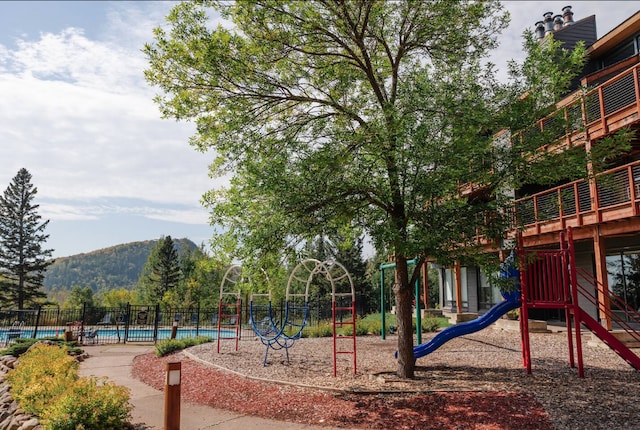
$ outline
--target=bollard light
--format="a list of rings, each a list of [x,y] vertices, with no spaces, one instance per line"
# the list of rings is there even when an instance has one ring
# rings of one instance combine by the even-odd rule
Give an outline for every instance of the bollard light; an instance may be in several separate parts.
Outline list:
[[[180,430],[180,418],[181,376],[181,362],[170,362],[166,364],[165,400],[164,423],[164,430]]]
[[[178,325],[179,322],[178,319],[174,319],[172,326],[171,331],[170,339],[175,339],[177,335]]]
[[[169,370],[167,374],[167,385],[170,386],[180,385],[181,372],[180,368],[176,370]]]

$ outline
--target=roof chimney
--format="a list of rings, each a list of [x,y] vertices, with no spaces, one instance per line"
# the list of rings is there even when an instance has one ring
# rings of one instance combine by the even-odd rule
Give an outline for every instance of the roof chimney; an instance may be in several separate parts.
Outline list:
[[[545,26],[543,21],[539,21],[535,23],[535,34],[537,39],[543,39],[545,34]]]
[[[548,34],[553,32],[553,12],[547,12],[543,15],[544,17],[545,29],[545,33]]]
[[[563,14],[563,18],[564,22],[563,26],[568,26],[573,24],[574,23],[573,18],[572,6],[565,6],[562,10]]]
[[[563,26],[563,19],[562,15],[555,15],[553,18],[553,28],[554,32],[560,30]]]

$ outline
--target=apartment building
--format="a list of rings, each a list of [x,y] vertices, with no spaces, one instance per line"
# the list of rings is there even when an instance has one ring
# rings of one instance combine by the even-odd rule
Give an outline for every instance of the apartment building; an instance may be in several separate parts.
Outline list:
[[[530,185],[514,192],[515,216],[522,227],[522,243],[525,248],[557,248],[560,237],[570,226],[574,237],[576,265],[594,276],[593,289],[599,303],[582,305],[587,313],[608,329],[612,328],[611,318],[603,311],[604,307],[616,311],[609,301],[609,292],[613,292],[634,309],[640,308],[640,140],[638,133],[640,124],[640,10],[604,36],[597,38],[595,15],[575,20],[571,7],[565,7],[560,14],[545,13],[535,25],[535,34],[542,41],[551,34],[569,50],[579,41],[584,41],[589,57],[588,62],[575,84],[574,91],[557,105],[558,111],[535,124],[542,130],[552,124],[556,114],[576,119],[576,129],[564,132],[551,144],[591,151],[604,138],[625,128],[633,133],[630,151],[610,163],[604,171],[590,178],[559,184],[551,188]],[[471,313],[481,314],[502,300],[499,294],[479,268],[459,266],[440,269],[440,305],[443,310],[454,314]],[[529,318],[542,319],[563,319],[560,310],[532,309]]]

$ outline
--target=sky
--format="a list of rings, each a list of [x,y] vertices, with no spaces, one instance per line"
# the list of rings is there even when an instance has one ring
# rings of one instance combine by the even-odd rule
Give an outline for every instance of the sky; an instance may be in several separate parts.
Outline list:
[[[142,75],[147,63],[141,50],[145,43],[153,41],[152,29],[163,24],[173,2],[137,1],[0,1],[0,191],[4,191],[20,168],[27,168],[38,191],[34,203],[39,204],[39,214],[50,223],[45,231],[50,237],[44,247],[54,249],[53,257],[73,255],[132,241],[157,239],[169,235],[175,238],[189,238],[197,244],[206,244],[215,230],[209,225],[207,212],[200,202],[205,191],[223,186],[223,180],[209,178],[208,168],[214,154],[197,152],[187,141],[196,130],[193,124],[163,119],[152,99],[157,90],[148,86]],[[595,14],[600,38],[639,9],[637,1],[508,1],[503,4],[511,14],[511,25],[500,37],[501,47],[491,57],[505,77],[507,59],[522,60],[522,33],[525,28],[531,29],[546,11],[560,14],[563,6],[572,5],[575,21]]]

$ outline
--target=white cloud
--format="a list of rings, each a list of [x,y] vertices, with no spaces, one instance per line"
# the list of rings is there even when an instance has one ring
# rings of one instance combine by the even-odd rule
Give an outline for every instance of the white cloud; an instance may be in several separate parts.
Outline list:
[[[204,208],[191,208],[193,209],[177,210],[172,209],[168,210],[155,210],[146,214],[147,218],[171,222],[177,222],[189,224],[208,224],[209,215]]]
[[[198,205],[170,206],[155,205],[144,201],[123,201],[119,199],[103,199],[99,201],[74,201],[70,202],[45,200],[41,202],[39,213],[44,220],[68,221],[97,220],[106,215],[118,215],[133,216],[176,223],[206,225],[208,220],[208,214],[205,209]]]
[[[139,72],[144,66],[144,60],[141,56],[115,45],[88,40],[80,29],[69,28],[58,34],[44,33],[37,42],[19,41],[17,50],[13,51],[10,60],[9,71],[24,76],[30,76],[43,81],[59,81],[68,82],[81,87],[95,88],[105,92],[126,93],[133,88],[143,88],[143,78]]]
[[[144,43],[153,41],[152,28],[164,24],[164,18],[175,2],[110,2],[108,16],[101,16],[102,22],[90,21],[82,28],[78,25],[32,38],[41,29],[33,28],[10,48],[0,44],[0,161],[0,189],[5,189],[20,168],[25,167],[31,172],[44,219],[57,220],[61,230],[52,239],[63,254],[97,248],[88,236],[97,228],[110,241],[126,241],[122,215],[131,217],[129,236],[138,238],[163,233],[160,221],[193,225],[208,225],[206,211],[198,205],[202,194],[209,189],[225,183],[229,178],[213,182],[208,176],[208,165],[213,155],[199,153],[188,145],[188,138],[196,131],[192,124],[162,120],[152,97],[156,90],[147,86],[142,75],[147,63],[141,50]],[[512,12],[512,24],[501,37],[501,49],[494,57],[503,71],[508,58],[521,58],[521,32],[530,27],[548,10],[558,13],[566,2],[505,2],[506,8]],[[637,10],[636,2],[574,2],[575,19],[579,19],[595,13],[600,37]],[[88,229],[78,238],[74,234],[79,225]],[[72,250],[68,246],[72,240],[84,242]],[[158,229],[145,231],[141,222]],[[118,219],[107,226],[110,214]],[[180,236],[181,232],[172,230],[171,235]],[[63,233],[63,226],[73,233]]]
[[[0,114],[4,124],[0,131],[0,158],[4,161],[0,173],[0,184],[8,184],[20,167],[26,167],[32,174],[41,198],[76,200],[95,198],[136,198],[155,202],[197,206],[203,193],[214,185],[208,177],[208,166],[211,156],[197,152],[188,145],[188,138],[194,131],[194,125],[161,120],[157,106],[152,101],[153,90],[146,85],[143,76],[146,61],[141,51],[143,39],[151,41],[151,28],[160,23],[127,2],[111,14],[110,36],[107,41],[88,40],[81,29],[69,28],[57,34],[48,33],[33,41],[20,40],[14,50],[0,46]],[[65,217],[83,217],[78,211],[67,211]],[[126,35],[126,43],[117,45],[122,35]],[[185,214],[186,223],[195,218],[190,214]],[[179,211],[167,217],[177,219]]]

